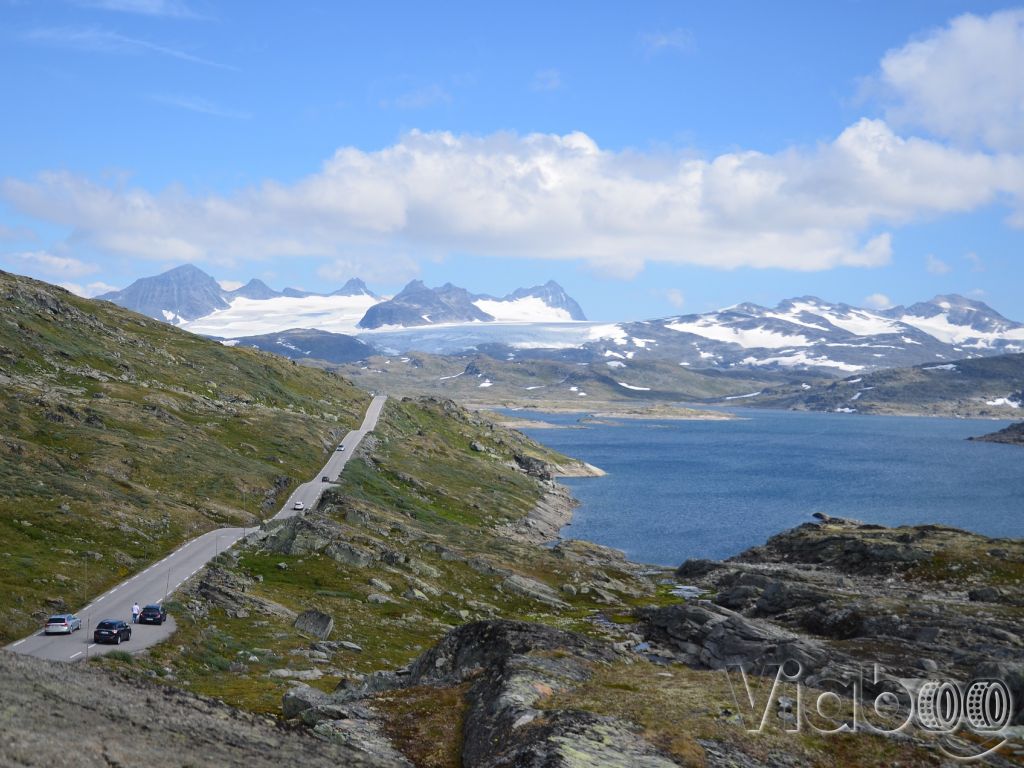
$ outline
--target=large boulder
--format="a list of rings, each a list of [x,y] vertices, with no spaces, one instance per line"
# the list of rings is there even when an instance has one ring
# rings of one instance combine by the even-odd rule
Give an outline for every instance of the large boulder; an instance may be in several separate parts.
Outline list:
[[[316,637],[322,640],[327,639],[333,630],[334,624],[334,620],[332,616],[315,609],[311,609],[303,612],[297,617],[294,623],[295,628],[302,632]]]
[[[720,669],[738,666],[756,670],[784,665],[787,661],[798,661],[805,673],[823,668],[828,661],[828,654],[820,644],[799,637],[771,625],[753,622],[723,607],[703,602],[699,604],[681,604],[658,608],[639,609],[635,614],[641,623],[645,639],[667,646],[685,662],[693,666]]]

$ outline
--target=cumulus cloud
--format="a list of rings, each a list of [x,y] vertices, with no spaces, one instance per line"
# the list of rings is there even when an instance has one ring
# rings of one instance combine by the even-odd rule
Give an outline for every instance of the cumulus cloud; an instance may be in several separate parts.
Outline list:
[[[864,298],[864,302],[865,306],[877,309],[886,309],[892,307],[893,303],[890,298],[890,297],[883,293],[874,293]]]
[[[926,255],[926,268],[929,273],[939,275],[945,274],[951,271],[951,267],[944,261],[931,254]]]
[[[943,27],[886,54],[881,63],[877,83],[889,100],[887,118],[892,124],[922,128],[937,135],[965,143],[980,143],[997,150],[1024,150],[1024,9],[997,12],[987,17],[968,14],[957,17]]]
[[[648,262],[700,265],[725,269],[744,267],[819,270],[842,266],[873,267],[890,262],[890,227],[939,214],[969,211],[1002,198],[1019,204],[1024,194],[1024,158],[949,147],[926,139],[898,137],[883,121],[863,119],[818,147],[777,153],[731,152],[705,160],[686,153],[605,150],[585,133],[475,136],[411,131],[394,144],[372,152],[349,147],[339,149],[318,171],[289,184],[271,180],[224,195],[192,195],[176,187],[157,193],[62,172],[47,172],[28,180],[9,178],[0,183],[0,196],[22,213],[73,230],[77,242],[112,254],[170,262],[199,261],[228,264],[275,257],[305,256],[348,261],[366,275],[400,255],[415,254],[416,261],[451,254],[581,260],[606,274],[633,276]]]

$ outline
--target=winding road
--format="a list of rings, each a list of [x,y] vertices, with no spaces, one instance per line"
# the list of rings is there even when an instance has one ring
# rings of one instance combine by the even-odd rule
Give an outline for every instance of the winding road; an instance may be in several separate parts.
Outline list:
[[[233,527],[210,531],[188,542],[172,553],[100,596],[76,614],[82,620],[82,630],[71,635],[45,635],[41,631],[9,645],[5,649],[46,659],[62,661],[77,661],[118,648],[122,650],[137,651],[163,641],[175,631],[175,623],[171,615],[163,625],[133,625],[131,640],[120,646],[95,644],[92,640],[92,632],[97,622],[107,619],[122,619],[130,621],[132,603],[137,602],[142,606],[163,601],[215,557],[258,528],[243,528]],[[360,427],[347,433],[339,445],[344,449],[334,451],[324,466],[313,479],[297,487],[289,497],[286,503],[270,520],[280,520],[295,516],[300,511],[295,509],[296,502],[301,501],[305,510],[315,508],[326,487],[337,480],[352,453],[365,435],[375,427],[387,396],[373,396]]]

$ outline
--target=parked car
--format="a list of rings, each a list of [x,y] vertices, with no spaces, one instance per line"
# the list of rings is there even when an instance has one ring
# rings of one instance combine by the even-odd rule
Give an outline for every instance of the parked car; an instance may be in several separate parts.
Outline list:
[[[49,617],[44,628],[44,634],[72,634],[73,632],[81,629],[81,620],[73,614],[60,614]]]
[[[305,504],[301,501],[297,501],[293,503],[293,508],[294,510],[298,510],[300,511],[305,509]]]
[[[151,604],[143,607],[139,615],[138,620],[138,624],[155,624],[162,625],[167,617],[166,610],[160,604]]]
[[[129,641],[131,637],[131,628],[125,621],[108,619],[98,623],[94,632],[94,642],[99,643],[110,643],[119,644],[123,641]]]

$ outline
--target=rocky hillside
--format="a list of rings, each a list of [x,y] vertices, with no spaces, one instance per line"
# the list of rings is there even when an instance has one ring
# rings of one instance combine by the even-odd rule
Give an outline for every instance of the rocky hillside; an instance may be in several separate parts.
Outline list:
[[[1008,418],[1019,415],[1024,402],[1024,354],[1009,354],[990,357],[942,361],[906,368],[896,368],[850,376],[837,381],[821,383],[803,383],[767,387],[756,397],[745,400],[744,405],[805,410],[891,414]]]
[[[426,399],[389,402],[379,423],[318,509],[265,530],[245,548],[223,555],[172,606],[180,628],[173,642],[127,662],[115,659],[112,665],[306,726],[320,736],[403,766],[567,765],[934,765],[935,739],[920,731],[895,740],[861,733],[845,737],[789,734],[793,703],[772,704],[769,732],[752,736],[749,709],[741,709],[723,667],[740,662],[757,669],[795,657],[806,665],[811,692],[869,660],[879,660],[893,675],[919,679],[937,670],[962,678],[992,661],[1010,673],[1021,660],[1019,635],[1022,545],[936,528],[890,530],[836,521],[796,529],[733,561],[688,563],[677,572],[630,563],[616,551],[573,540],[542,547],[567,519],[573,503],[553,480],[556,472],[590,472],[449,401]]]
[[[283,765],[299,765],[310,768],[335,768],[339,766],[387,766],[392,764],[325,740],[311,733],[284,729],[266,718],[235,710],[218,701],[111,673],[92,664],[60,664],[0,651],[0,687],[4,692],[4,710],[0,742],[0,764],[7,766],[89,768],[136,765],[182,768],[201,765],[231,768],[260,768]]]
[[[256,521],[278,507],[279,499],[296,480],[308,478],[337,437],[360,420],[369,398],[336,375],[299,366],[279,357],[251,350],[227,348],[107,303],[82,299],[48,284],[0,272],[0,643],[23,635],[49,613],[83,606],[90,598],[199,533],[226,524]]]

